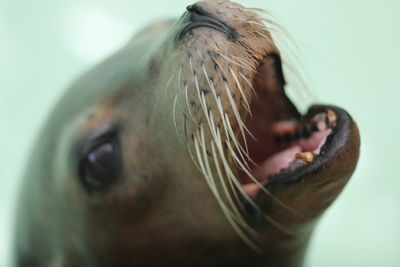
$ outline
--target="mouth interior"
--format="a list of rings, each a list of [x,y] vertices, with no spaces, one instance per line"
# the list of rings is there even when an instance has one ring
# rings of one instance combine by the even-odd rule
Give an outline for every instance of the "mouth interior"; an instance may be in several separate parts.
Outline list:
[[[281,73],[280,61],[275,58],[272,63],[264,62],[255,78],[254,87],[257,94],[251,102],[251,115],[245,124],[252,136],[248,135],[243,143],[244,147],[247,143],[248,154],[250,158],[247,165],[251,167],[251,174],[259,182],[256,182],[238,167],[239,178],[245,192],[251,196],[256,196],[261,189],[260,184],[264,186],[274,179],[284,179],[289,177],[301,168],[311,164],[319,157],[328,137],[336,126],[337,116],[333,110],[322,108],[312,114],[301,115],[283,92],[284,81]]]

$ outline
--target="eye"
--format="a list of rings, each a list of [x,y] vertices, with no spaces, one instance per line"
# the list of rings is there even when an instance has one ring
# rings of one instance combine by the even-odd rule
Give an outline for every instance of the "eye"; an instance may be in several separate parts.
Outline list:
[[[120,174],[121,162],[120,151],[117,142],[112,138],[107,138],[104,140],[98,141],[90,148],[86,152],[80,162],[80,178],[83,184],[89,192],[106,189],[117,181]]]

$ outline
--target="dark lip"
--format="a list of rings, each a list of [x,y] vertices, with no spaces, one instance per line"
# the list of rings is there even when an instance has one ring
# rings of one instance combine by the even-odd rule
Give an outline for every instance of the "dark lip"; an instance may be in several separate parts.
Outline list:
[[[188,6],[186,16],[188,16],[188,20],[189,24],[185,26],[179,34],[177,38],[178,40],[182,40],[184,36],[190,34],[194,29],[204,27],[213,29],[222,33],[226,35],[228,39],[232,41],[236,41],[238,37],[238,33],[234,28],[227,24],[223,21],[215,17],[200,7],[196,6]]]

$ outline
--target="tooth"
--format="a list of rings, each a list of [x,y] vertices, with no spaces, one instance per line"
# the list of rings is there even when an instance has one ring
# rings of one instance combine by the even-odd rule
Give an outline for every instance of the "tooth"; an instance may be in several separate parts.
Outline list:
[[[303,161],[307,163],[311,163],[315,160],[316,156],[317,155],[312,152],[300,152],[302,153],[297,153],[295,157],[297,157],[295,158]]]
[[[337,117],[335,113],[335,112],[330,109],[327,109],[325,113],[326,113],[327,122],[328,126],[329,127],[333,128],[336,125],[337,121]]]

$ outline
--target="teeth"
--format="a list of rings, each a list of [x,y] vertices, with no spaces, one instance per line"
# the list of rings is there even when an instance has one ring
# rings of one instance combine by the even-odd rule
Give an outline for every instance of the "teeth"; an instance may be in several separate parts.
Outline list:
[[[313,133],[320,131],[324,131],[328,129],[332,129],[336,127],[337,122],[338,118],[334,111],[330,109],[326,109],[326,111],[322,113],[315,115],[313,119],[308,123],[300,123],[296,125],[292,122],[284,122],[274,125],[274,132],[279,132],[279,135],[275,136],[275,140],[277,144],[284,145],[289,144],[294,141],[298,141],[299,139],[310,138]]]
[[[294,132],[287,132],[281,135],[275,137],[275,141],[280,144],[285,143],[287,144],[293,142],[291,141],[296,141],[303,138],[309,138],[313,133],[318,131],[318,127],[316,123],[311,123],[313,124],[307,124],[303,126],[301,126]]]
[[[337,121],[337,117],[334,111],[333,111],[329,109],[327,109],[325,113],[326,115],[326,119],[328,127],[332,128],[336,126]]]
[[[307,163],[311,163],[314,162],[315,158],[316,158],[316,154],[315,154],[312,152],[300,152],[302,153],[297,153],[296,155],[296,159],[302,160],[303,161]]]

